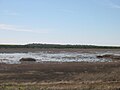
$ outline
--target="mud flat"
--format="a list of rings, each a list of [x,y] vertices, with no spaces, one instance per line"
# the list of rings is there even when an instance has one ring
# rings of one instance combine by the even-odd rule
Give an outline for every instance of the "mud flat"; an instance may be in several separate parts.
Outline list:
[[[112,52],[110,51],[115,52],[113,51],[117,52],[115,51],[120,51],[120,49],[70,49],[72,48],[68,49],[70,48],[66,49],[57,49],[51,48],[47,49],[43,48],[44,49],[40,48],[0,48],[0,53],[20,53],[33,52],[45,51],[49,51],[55,53],[62,52],[60,51],[71,52],[87,52],[85,53],[90,52],[110,52],[108,51]]]

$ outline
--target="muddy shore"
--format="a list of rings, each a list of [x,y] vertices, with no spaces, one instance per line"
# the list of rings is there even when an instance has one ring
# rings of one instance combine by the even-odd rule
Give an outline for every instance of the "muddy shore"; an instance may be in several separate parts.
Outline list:
[[[38,48],[0,48],[0,53],[22,53],[33,52],[46,51],[50,51],[55,53],[63,51],[70,52],[83,52],[81,53],[87,52],[85,53],[90,52],[101,52],[112,51],[112,52],[116,51],[120,51],[120,49],[68,49],[70,48],[66,49],[53,49],[55,48],[46,49],[42,48],[44,49]]]

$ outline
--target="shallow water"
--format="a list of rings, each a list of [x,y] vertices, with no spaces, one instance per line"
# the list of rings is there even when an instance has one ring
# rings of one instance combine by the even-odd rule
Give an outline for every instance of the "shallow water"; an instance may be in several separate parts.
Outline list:
[[[109,59],[100,59],[96,58],[97,55],[108,54],[114,54],[112,53],[116,54],[120,54],[118,52],[114,53],[116,52],[101,52],[89,53],[73,52],[64,52],[54,53],[47,51],[42,52],[41,50],[41,52],[37,52],[31,53],[33,52],[23,53],[0,53],[0,62],[3,63],[7,63],[11,64],[20,63],[19,60],[22,58],[34,58],[38,61],[37,62],[49,61],[62,62],[79,62],[83,61],[92,62],[99,62],[112,61]]]

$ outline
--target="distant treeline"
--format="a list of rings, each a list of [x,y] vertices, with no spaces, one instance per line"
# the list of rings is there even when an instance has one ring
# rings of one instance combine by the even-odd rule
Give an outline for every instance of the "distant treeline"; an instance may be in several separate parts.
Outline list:
[[[76,48],[80,49],[78,48],[88,49],[96,48],[100,49],[98,48],[103,49],[120,49],[120,47],[110,46],[102,46],[88,45],[67,45],[53,44],[36,44],[32,43],[34,44],[19,45],[0,45],[0,48],[55,48],[59,49],[70,48],[75,48],[78,49]]]

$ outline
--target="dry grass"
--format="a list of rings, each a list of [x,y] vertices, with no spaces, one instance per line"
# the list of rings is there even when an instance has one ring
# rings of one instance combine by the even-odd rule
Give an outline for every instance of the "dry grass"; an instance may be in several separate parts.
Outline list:
[[[109,62],[99,63],[101,62],[95,63],[90,63],[82,62],[80,63],[72,62],[70,63],[45,63],[27,64],[12,64],[14,65],[8,64],[1,64],[0,67],[0,81],[12,80],[15,81],[39,81],[37,82],[45,81],[49,82],[50,81],[59,81],[63,80],[67,81],[71,80],[76,81],[76,80],[81,82],[82,81],[120,81],[120,62]]]
[[[23,83],[19,84],[15,83],[11,84],[3,84],[0,86],[0,90],[120,90],[120,82],[80,82],[82,83],[78,82],[80,83],[72,82],[55,82],[53,83]]]
[[[0,90],[120,90],[120,62],[102,62],[90,63],[84,62],[78,63],[74,62],[68,63],[58,63],[54,62],[52,63],[48,62],[50,63],[45,63],[27,64],[12,64],[14,65],[6,64],[0,64],[0,81],[1,85]]]
[[[0,64],[0,90],[120,90],[120,63],[118,59],[117,61],[111,62],[78,62],[80,63],[74,62],[65,63],[49,62],[40,63],[28,64],[24,64],[26,63],[20,64]],[[2,49],[0,52],[15,52],[36,51],[36,49],[26,50],[28,49],[23,49],[23,51],[18,49]],[[88,49],[79,50],[77,49],[71,50],[67,49],[69,50],[63,50],[64,51],[75,52],[73,51],[80,52],[91,52],[93,53],[97,51],[108,51],[106,50],[90,50],[92,49],[86,50]],[[62,50],[58,50],[49,50],[54,53],[61,52]]]

